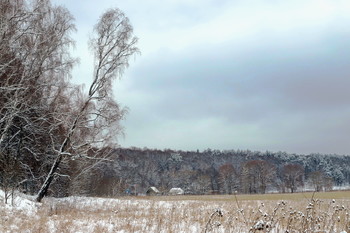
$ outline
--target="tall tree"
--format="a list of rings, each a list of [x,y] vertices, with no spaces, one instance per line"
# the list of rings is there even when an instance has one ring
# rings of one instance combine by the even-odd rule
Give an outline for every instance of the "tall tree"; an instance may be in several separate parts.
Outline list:
[[[140,51],[136,48],[137,39],[133,34],[133,29],[127,17],[118,9],[110,9],[103,14],[94,29],[95,35],[90,41],[90,46],[95,56],[95,67],[93,79],[86,96],[82,96],[82,100],[78,105],[77,110],[72,119],[68,124],[68,128],[63,139],[55,149],[56,157],[44,182],[37,195],[36,200],[40,202],[45,195],[63,159],[84,159],[90,161],[95,161],[90,167],[108,157],[116,146],[116,137],[121,131],[119,122],[125,113],[113,98],[112,91],[112,82],[115,78],[120,77],[125,69],[129,65],[128,61],[131,56]]]

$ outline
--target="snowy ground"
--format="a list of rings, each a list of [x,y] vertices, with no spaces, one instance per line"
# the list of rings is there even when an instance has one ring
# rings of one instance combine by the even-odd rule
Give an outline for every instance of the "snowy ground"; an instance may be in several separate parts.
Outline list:
[[[32,201],[32,197],[16,193],[13,205],[3,203],[3,193],[0,189],[0,233],[17,232],[35,233],[40,232],[56,233],[67,232],[83,233],[96,232],[118,232],[122,233],[131,232],[189,232],[193,233],[200,232],[284,232],[289,229],[291,233],[306,230],[305,232],[314,232],[321,230],[325,232],[350,232],[350,219],[349,215],[350,197],[343,199],[318,200],[311,202],[307,199],[282,201],[270,200],[240,200],[236,202],[236,198],[223,196],[165,197],[127,197],[115,199],[111,198],[75,197],[61,198],[45,198],[42,203],[36,203]]]

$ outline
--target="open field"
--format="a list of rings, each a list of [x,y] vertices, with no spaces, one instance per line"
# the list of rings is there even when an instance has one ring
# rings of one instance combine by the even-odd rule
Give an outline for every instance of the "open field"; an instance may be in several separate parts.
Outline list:
[[[14,206],[0,204],[0,232],[90,232],[180,232],[311,232],[350,232],[350,191],[336,191],[338,192],[316,193],[277,194],[255,195],[173,196],[102,198],[80,197],[59,198],[47,198],[40,204],[29,201],[30,197],[19,196],[15,199]]]
[[[194,195],[166,196],[155,196],[134,197],[135,199],[154,200],[177,201],[179,200],[184,201],[186,200],[191,201],[191,200],[198,201],[235,201],[237,197],[239,201],[265,200],[276,200],[274,201],[283,200],[300,200],[307,199],[311,200],[311,198],[318,199],[350,199],[350,189],[345,191],[320,192],[311,192],[289,193],[284,193],[262,194],[256,194],[248,195],[250,194],[227,195]],[[131,197],[125,197],[128,199],[133,198]]]

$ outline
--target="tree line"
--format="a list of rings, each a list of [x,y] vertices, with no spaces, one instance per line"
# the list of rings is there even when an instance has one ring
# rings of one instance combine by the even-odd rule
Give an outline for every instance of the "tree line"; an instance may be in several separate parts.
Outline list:
[[[119,148],[114,151],[114,159],[113,163],[103,164],[92,172],[88,182],[92,183],[85,188],[84,195],[105,195],[109,196],[118,195],[124,195],[126,189],[132,190],[136,193],[145,193],[148,188],[153,186],[165,193],[173,187],[180,187],[188,194],[231,194],[235,192],[253,194],[271,192],[296,192],[306,190],[324,191],[331,190],[336,186],[344,186],[350,184],[350,156],[313,154],[307,155],[299,155],[282,152],[268,152],[234,150],[226,151],[213,150],[195,151],[155,150],[134,148]]]

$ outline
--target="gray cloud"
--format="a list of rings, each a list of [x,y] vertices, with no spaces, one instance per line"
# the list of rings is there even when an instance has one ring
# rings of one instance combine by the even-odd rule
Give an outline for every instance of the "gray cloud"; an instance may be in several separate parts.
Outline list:
[[[192,0],[174,1],[141,1],[132,0],[118,2],[118,6],[128,15],[140,40],[140,48],[143,54],[132,63],[125,76],[115,89],[118,100],[130,108],[130,113],[124,123],[126,130],[126,138],[121,140],[122,146],[130,146],[185,149],[205,149],[209,147],[219,149],[279,150],[300,153],[316,152],[349,154],[348,142],[350,129],[350,93],[347,89],[350,85],[350,47],[349,40],[350,6],[340,1],[325,1],[321,4],[311,1],[215,1],[211,0],[201,1]],[[69,0],[62,0],[73,12],[77,19],[78,29],[82,29],[78,37],[78,47],[90,28],[104,8],[116,6],[114,2],[109,0],[93,1],[85,1],[83,7]],[[86,57],[84,53],[78,75],[85,77],[91,67],[84,65]],[[85,48],[78,48],[79,54]]]
[[[149,123],[156,127],[166,122],[174,121],[173,129],[179,128],[182,122],[209,119],[220,119],[229,128],[233,131],[238,131],[245,138],[246,144],[239,145],[233,140],[224,145],[223,139],[219,139],[218,145],[225,148],[242,147],[257,147],[261,149],[284,150],[301,153],[306,152],[330,152],[346,153],[347,145],[335,144],[337,140],[342,141],[349,129],[348,122],[343,117],[349,115],[350,105],[350,94],[347,90],[350,83],[349,56],[350,48],[347,44],[347,36],[337,32],[333,32],[331,37],[325,36],[314,41],[290,48],[282,45],[276,47],[273,40],[254,44],[238,49],[235,45],[225,44],[216,47],[204,48],[195,48],[184,54],[173,54],[169,51],[161,52],[148,59],[144,58],[137,70],[132,72],[131,77],[135,81],[131,87],[154,96],[150,111],[157,120]],[[244,128],[236,128],[240,124],[244,125],[250,124],[256,128],[252,135],[246,135]],[[180,144],[184,147],[195,148],[187,145],[186,132],[184,132],[184,138],[176,138],[186,143]],[[213,142],[203,142],[200,148],[205,148]],[[186,125],[186,131],[191,132],[192,128]],[[212,128],[210,132],[224,130]],[[169,147],[173,144],[162,142]],[[226,137],[233,137],[228,133]]]

